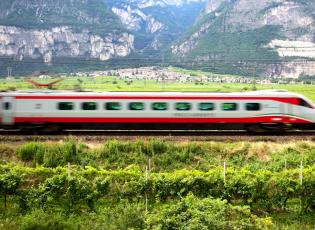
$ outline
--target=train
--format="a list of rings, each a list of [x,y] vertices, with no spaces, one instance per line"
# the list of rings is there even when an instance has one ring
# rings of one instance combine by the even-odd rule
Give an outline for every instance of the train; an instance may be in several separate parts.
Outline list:
[[[0,121],[2,129],[33,130],[47,132],[52,132],[71,129],[72,130],[246,130],[250,132],[276,132],[294,129],[304,130],[315,128],[315,107],[310,100],[301,95],[283,90],[267,90],[248,92],[233,92],[229,93],[213,92],[91,92],[78,92],[47,90],[29,90],[25,91],[4,92],[0,93]]]

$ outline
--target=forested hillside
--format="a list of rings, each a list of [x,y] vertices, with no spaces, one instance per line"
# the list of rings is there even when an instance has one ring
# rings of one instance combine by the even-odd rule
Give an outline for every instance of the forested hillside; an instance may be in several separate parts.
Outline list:
[[[293,61],[299,59],[305,59],[310,61],[314,58],[315,42],[315,29],[314,14],[315,4],[312,0],[298,1],[288,1],[282,0],[274,1],[264,0],[260,1],[250,0],[238,0],[232,1],[214,0],[210,0],[206,8],[199,17],[199,21],[178,41],[171,47],[171,53],[177,58],[181,58],[189,63],[196,61],[198,66],[210,69],[217,68],[218,71],[229,72],[248,72],[248,66],[262,65],[258,67],[265,69],[264,74],[280,74],[284,71],[285,65],[281,67],[276,65],[280,61]],[[213,68],[209,63],[217,61],[226,64],[216,65]],[[311,61],[310,66],[315,65]],[[290,72],[295,71],[293,67]],[[238,63],[243,62],[243,66]]]

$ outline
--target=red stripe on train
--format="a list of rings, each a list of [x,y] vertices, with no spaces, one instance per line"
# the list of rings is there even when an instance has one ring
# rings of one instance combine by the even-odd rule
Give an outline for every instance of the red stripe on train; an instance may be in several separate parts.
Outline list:
[[[77,123],[313,123],[303,119],[291,117],[283,116],[264,116],[262,117],[257,117],[235,118],[103,118],[81,117],[83,118],[75,117],[19,117],[15,118],[15,123]]]
[[[16,99],[35,99],[42,100],[57,99],[66,100],[71,99],[77,100],[84,99],[97,100],[101,99],[112,100],[118,100],[116,99],[123,100],[271,100],[276,101],[293,104],[299,104],[299,98],[289,98],[267,97],[234,97],[214,96],[206,97],[196,96],[192,97],[186,96],[167,96],[163,97],[153,96],[15,96]]]

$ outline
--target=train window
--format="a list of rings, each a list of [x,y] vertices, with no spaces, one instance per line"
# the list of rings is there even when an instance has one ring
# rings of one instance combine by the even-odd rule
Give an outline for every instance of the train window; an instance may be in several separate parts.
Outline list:
[[[42,104],[35,104],[35,109],[41,109],[42,108]]]
[[[155,102],[157,103],[152,103],[152,110],[156,110],[163,111],[168,109],[168,104],[163,102]]]
[[[105,103],[105,109],[108,110],[121,110],[122,108],[122,107],[121,103],[117,102],[107,102],[109,103]]]
[[[313,106],[311,105],[303,99],[299,99],[299,105],[305,107],[309,108],[313,108]]]
[[[11,103],[9,102],[5,102],[3,105],[3,109],[6,110],[10,110],[11,108]]]
[[[245,106],[247,111],[257,111],[261,110],[261,104],[259,103],[246,103],[246,104]]]
[[[234,111],[238,109],[238,107],[236,103],[223,103],[222,106],[222,110],[227,111]]]
[[[95,102],[85,102],[81,104],[82,111],[83,110],[97,110],[97,103]]]
[[[133,103],[129,103],[129,110],[144,110],[144,103],[140,102],[131,102]]]
[[[215,109],[215,107],[214,103],[199,103],[199,110],[204,111],[211,111]]]
[[[58,110],[73,110],[74,108],[74,104],[71,102],[61,102],[59,103],[58,104]]]
[[[183,102],[176,103],[176,107],[175,105],[176,110],[181,111],[187,111],[191,109],[191,104],[189,103],[184,102]]]

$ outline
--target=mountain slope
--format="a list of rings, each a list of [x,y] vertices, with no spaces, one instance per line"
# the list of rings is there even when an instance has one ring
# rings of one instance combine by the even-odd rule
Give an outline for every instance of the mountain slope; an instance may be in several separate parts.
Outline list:
[[[116,57],[127,57],[134,49],[134,36],[123,26],[118,18],[106,5],[102,0],[1,0],[0,7],[0,57],[13,58],[11,59],[20,62],[28,60],[35,60],[32,62],[40,62],[52,65],[57,62],[61,62],[65,59],[99,60],[104,61]]]
[[[112,32],[113,30],[122,31],[124,30],[118,19],[104,3],[100,0],[2,0],[0,4],[0,25],[23,27],[29,29],[47,29],[59,26],[70,26],[74,29],[88,29],[99,33]]]
[[[164,48],[175,40],[194,23],[196,18],[205,5],[205,0],[128,0],[105,0],[106,4],[110,6],[112,10],[120,19],[125,26],[135,34],[135,45],[138,50],[150,54],[157,52]]]
[[[171,47],[171,53],[177,58],[182,58],[190,62],[194,60],[211,69],[208,62],[221,61],[219,70],[225,72],[233,72],[242,73],[241,68],[236,68],[236,65],[243,67],[240,62],[247,64],[252,62],[252,65],[263,64],[263,69],[272,62],[276,62],[287,61],[293,58],[302,58],[311,59],[315,57],[314,53],[315,49],[315,18],[314,14],[315,10],[315,3],[311,0],[262,0],[258,1],[254,0],[209,0],[206,8],[200,16],[198,22],[179,40]],[[222,62],[231,63],[223,66]],[[307,74],[302,71],[298,74]],[[280,74],[277,70],[274,74]],[[244,68],[247,73],[248,68]]]

